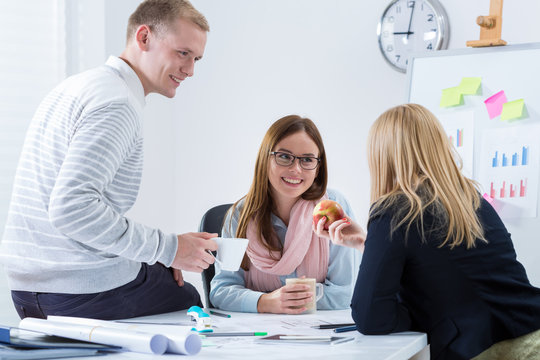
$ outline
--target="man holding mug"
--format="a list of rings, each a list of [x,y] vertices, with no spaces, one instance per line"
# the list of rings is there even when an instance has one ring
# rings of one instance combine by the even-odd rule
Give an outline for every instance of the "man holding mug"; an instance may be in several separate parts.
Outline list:
[[[66,79],[45,98],[32,119],[18,166],[11,203],[1,250],[1,259],[5,266],[15,306],[21,318],[28,317],[45,318],[49,315],[75,316],[102,319],[116,319],[170,312],[202,304],[198,293],[192,284],[184,283],[179,269],[200,272],[215,261],[206,250],[217,250],[217,245],[210,239],[218,235],[205,233],[169,234],[133,221],[124,215],[136,201],[142,174],[143,144],[141,119],[146,95],[156,93],[172,98],[181,82],[193,75],[195,63],[202,58],[209,29],[206,19],[187,0],[148,0],[141,3],[128,20],[127,45],[120,57],[111,56],[104,65]]]

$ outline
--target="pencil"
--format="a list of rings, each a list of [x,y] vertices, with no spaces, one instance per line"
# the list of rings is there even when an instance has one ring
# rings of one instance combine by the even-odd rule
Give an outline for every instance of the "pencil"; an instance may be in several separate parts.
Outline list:
[[[209,310],[210,314],[223,317],[229,318],[232,316],[229,314],[223,313],[212,310]]]
[[[321,329],[333,329],[343,327],[352,326],[356,324],[352,323],[343,323],[341,324],[323,324],[315,326],[312,326],[312,328]]]
[[[204,335],[207,337],[226,337],[245,336],[266,336],[268,332],[216,332],[218,333],[215,332],[211,333],[205,333]]]

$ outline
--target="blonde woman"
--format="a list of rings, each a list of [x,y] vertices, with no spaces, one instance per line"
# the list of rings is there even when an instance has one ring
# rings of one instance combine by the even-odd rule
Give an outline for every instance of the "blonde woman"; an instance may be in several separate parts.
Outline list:
[[[247,195],[235,203],[225,220],[221,236],[249,238],[249,244],[240,271],[224,271],[216,264],[216,275],[211,283],[210,299],[214,306],[230,311],[297,314],[305,311],[310,298],[307,285],[297,284],[286,284],[286,279],[304,276],[311,278],[324,285],[324,294],[317,304],[318,309],[343,309],[349,307],[354,283],[354,250],[337,246],[314,234],[312,227],[312,215],[315,204],[323,197],[340,202],[346,213],[352,214],[347,201],[338,193],[327,189],[327,168],[325,150],[319,131],[311,120],[295,115],[289,115],[278,120],[268,130],[259,149],[253,182]]]
[[[517,260],[510,235],[494,209],[480,195],[473,181],[463,176],[455,161],[455,155],[442,127],[433,114],[420,105],[406,104],[388,110],[379,117],[371,128],[368,141],[368,154],[371,177],[371,208],[363,258],[352,302],[352,314],[359,331],[364,334],[382,334],[410,330],[426,332],[430,343],[431,359],[470,359],[480,354],[477,359],[540,359],[540,289],[531,286],[524,268]],[[342,241],[343,234],[335,229],[346,225],[338,223],[331,225],[329,235],[336,241]]]

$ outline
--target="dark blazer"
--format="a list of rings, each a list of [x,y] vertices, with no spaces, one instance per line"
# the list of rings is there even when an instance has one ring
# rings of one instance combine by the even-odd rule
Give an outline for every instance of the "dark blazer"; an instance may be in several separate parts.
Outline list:
[[[488,243],[477,241],[476,247],[467,250],[464,245],[451,250],[448,246],[438,247],[444,238],[438,217],[428,213],[424,214],[424,226],[426,241],[422,242],[418,226],[412,225],[406,237],[405,228],[400,228],[390,235],[392,217],[396,215],[398,209],[392,209],[370,219],[363,257],[352,301],[352,315],[360,333],[371,335],[413,330],[427,333],[432,359],[470,359],[499,341],[524,335],[540,328],[540,290],[529,283],[524,267],[516,259],[516,255],[510,236],[501,220],[489,203],[483,199],[478,213]]]

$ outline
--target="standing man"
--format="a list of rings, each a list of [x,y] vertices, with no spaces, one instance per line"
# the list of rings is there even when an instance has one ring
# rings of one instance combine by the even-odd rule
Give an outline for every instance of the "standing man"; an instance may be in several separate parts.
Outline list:
[[[8,218],[0,252],[8,277],[14,303],[21,318],[29,316],[43,318],[49,315],[77,316],[104,319],[118,319],[181,310],[201,303],[199,294],[191,284],[183,282],[180,269],[200,272],[215,260],[206,250],[217,250],[217,245],[211,238],[218,235],[208,233],[168,234],[135,222],[123,216],[136,201],[142,173],[143,147],[141,120],[146,94],[157,93],[172,98],[182,81],[193,75],[195,63],[202,58],[209,29],[206,19],[186,0],[147,0],[142,2],[128,20],[127,45],[120,57],[111,56],[104,65],[66,79],[43,100],[32,119],[18,166]]]

